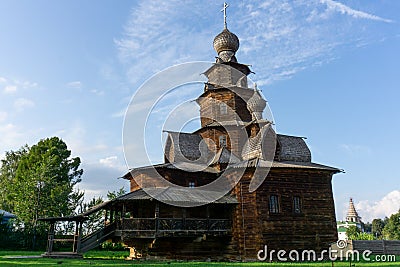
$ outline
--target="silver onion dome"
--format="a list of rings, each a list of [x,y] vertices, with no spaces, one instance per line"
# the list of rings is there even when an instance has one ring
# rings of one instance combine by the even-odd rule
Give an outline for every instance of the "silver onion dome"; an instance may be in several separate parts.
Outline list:
[[[219,54],[223,51],[229,51],[233,52],[233,54],[238,50],[239,46],[239,40],[237,36],[226,28],[223,31],[214,38],[213,44],[215,51]]]
[[[247,107],[250,112],[251,112],[253,121],[254,120],[261,120],[262,118],[262,113],[266,106],[266,101],[263,99],[258,90],[254,90],[254,94],[253,95],[247,102]]]

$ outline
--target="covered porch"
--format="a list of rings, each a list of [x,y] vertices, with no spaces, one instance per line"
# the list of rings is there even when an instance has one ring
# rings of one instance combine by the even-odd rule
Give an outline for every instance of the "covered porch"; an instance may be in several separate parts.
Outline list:
[[[119,241],[137,251],[146,251],[154,245],[157,240],[164,240],[175,238],[186,240],[201,240],[207,237],[222,237],[231,235],[232,221],[232,209],[237,202],[233,196],[225,196],[212,203],[194,207],[182,207],[164,203],[152,198],[142,188],[110,201],[105,202],[80,215],[65,217],[40,219],[50,223],[47,250],[42,256],[49,257],[59,257],[68,256],[81,257],[83,253],[98,246],[103,242],[107,240]],[[103,212],[103,221],[100,229],[84,236],[82,228],[89,215],[96,212]],[[75,222],[75,235],[64,238],[55,238],[54,225],[61,221]],[[72,251],[67,253],[54,251],[54,242],[72,242]],[[169,203],[174,202],[174,197],[183,193],[169,188],[159,188],[160,192],[166,195],[170,199]],[[178,196],[175,203],[178,204],[179,198]]]

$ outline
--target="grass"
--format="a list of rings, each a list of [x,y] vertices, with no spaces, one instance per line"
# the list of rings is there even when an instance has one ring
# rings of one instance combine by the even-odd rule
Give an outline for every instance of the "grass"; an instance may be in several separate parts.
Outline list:
[[[350,266],[349,262],[334,262],[333,266],[331,262],[303,263],[277,263],[255,262],[251,263],[209,262],[194,262],[172,261],[147,261],[141,260],[129,261],[123,260],[129,253],[125,251],[92,251],[85,254],[83,259],[60,259],[38,258],[8,258],[15,256],[39,256],[42,252],[22,251],[0,251],[0,266],[4,267],[13,266],[66,266],[70,267],[85,266],[139,266],[149,267],[153,266],[158,267],[162,266],[181,267],[186,267],[193,266],[197,267],[210,266],[215,267],[222,266],[245,267],[253,267],[260,266],[273,267],[273,266],[282,267],[346,267]],[[396,257],[397,262],[386,263],[368,262],[356,262],[351,266],[358,267],[378,267],[382,266],[387,267],[396,267],[400,266],[400,256]]]

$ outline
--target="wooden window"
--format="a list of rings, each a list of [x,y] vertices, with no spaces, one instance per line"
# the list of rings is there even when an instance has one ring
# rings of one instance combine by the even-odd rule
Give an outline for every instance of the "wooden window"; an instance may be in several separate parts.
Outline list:
[[[188,187],[190,188],[194,188],[195,186],[195,182],[192,181],[188,183]]]
[[[220,103],[219,106],[220,115],[226,115],[228,112],[227,105],[224,103]]]
[[[279,213],[279,199],[277,195],[270,195],[269,200],[269,212],[272,213]]]
[[[301,198],[298,196],[294,196],[293,199],[293,212],[297,214],[300,214],[301,212]]]
[[[220,148],[225,147],[226,147],[227,143],[226,136],[224,135],[220,135],[219,138],[219,144]]]

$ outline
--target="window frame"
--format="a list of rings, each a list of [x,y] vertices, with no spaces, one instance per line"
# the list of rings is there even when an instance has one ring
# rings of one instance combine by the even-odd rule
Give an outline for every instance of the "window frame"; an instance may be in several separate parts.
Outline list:
[[[270,214],[279,214],[280,212],[280,203],[279,199],[280,199],[278,195],[274,194],[273,195],[269,195],[268,202],[268,210]]]
[[[222,115],[227,115],[228,113],[228,108],[226,103],[220,103],[219,106],[219,114]]]
[[[302,214],[302,200],[301,196],[295,195],[297,196],[293,196],[292,201],[292,205],[293,213],[296,214]],[[296,201],[297,200],[299,201]]]
[[[219,146],[220,148],[225,147],[227,147],[227,136],[225,135],[220,135],[218,138]],[[223,140],[223,142],[220,141]]]

